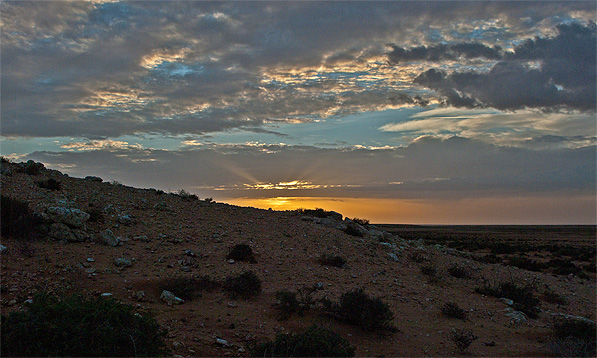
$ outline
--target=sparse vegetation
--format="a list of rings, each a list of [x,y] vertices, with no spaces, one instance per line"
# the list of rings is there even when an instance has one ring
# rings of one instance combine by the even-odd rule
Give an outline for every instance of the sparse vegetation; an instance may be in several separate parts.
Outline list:
[[[187,301],[189,301],[201,296],[201,292],[211,290],[220,287],[220,283],[212,279],[208,276],[194,277],[184,277],[180,276],[180,277],[167,278],[160,281],[157,286],[159,292],[166,290]]]
[[[284,290],[276,291],[276,297],[277,301],[276,306],[281,312],[280,320],[286,320],[296,313],[303,316],[304,312],[317,305],[322,300],[317,300],[313,298],[313,294],[322,288],[317,285],[309,287],[304,287],[295,292]]]
[[[237,244],[232,247],[228,249],[228,253],[225,259],[232,259],[238,261],[246,261],[251,263],[255,263],[257,262],[255,258],[251,247],[247,244]]]
[[[181,189],[174,195],[176,195],[183,199],[187,201],[195,201],[199,200],[198,196],[189,192],[188,192],[183,189]]]
[[[308,209],[300,208],[296,210],[298,213],[310,216],[321,218],[335,217],[339,215],[339,214],[334,212],[325,210],[321,208],[312,209]]]
[[[388,305],[378,298],[373,298],[364,293],[362,289],[356,289],[345,293],[340,298],[340,303],[324,302],[334,317],[343,322],[358,326],[368,331],[383,330],[393,330],[395,329],[390,322],[393,320],[393,314]]]
[[[321,265],[330,266],[341,268],[342,267],[346,264],[346,260],[341,256],[336,255],[322,254],[318,259],[318,261]]]
[[[30,211],[28,203],[14,198],[2,195],[1,198],[1,236],[6,238],[11,237],[14,239],[28,241],[36,239],[40,236],[41,229],[41,225],[43,221],[41,217],[35,214]]]
[[[556,357],[596,357],[596,339],[597,332],[595,323],[587,320],[569,318],[567,319],[558,319],[553,322],[553,334],[554,338],[551,344],[552,351]]]
[[[42,181],[38,181],[37,184],[40,188],[57,191],[61,189],[61,187],[60,182],[52,178],[48,178],[48,179]]]
[[[441,311],[443,315],[449,318],[453,318],[457,319],[466,320],[467,315],[465,310],[460,307],[456,303],[452,302],[447,302],[442,306]]]
[[[471,330],[459,330],[453,329],[450,334],[450,338],[454,343],[461,354],[464,353],[473,342],[479,338],[473,334]]]
[[[251,271],[246,271],[236,276],[232,276],[227,278],[224,282],[224,289],[229,293],[232,298],[236,298],[249,299],[258,295],[261,293],[261,281],[255,273]]]
[[[354,217],[356,218],[349,219],[356,223],[363,226],[366,226],[370,224],[370,221],[367,219],[358,218]]]
[[[38,175],[43,168],[44,170],[44,165],[43,163],[39,163],[32,160],[30,160],[25,163],[23,168],[22,171],[27,174],[30,175]]]
[[[355,355],[355,348],[351,346],[349,342],[334,332],[314,325],[309,328],[304,332],[299,334],[281,334],[277,335],[274,341],[268,341],[249,348],[249,354],[253,357],[351,357]]]
[[[98,208],[92,207],[85,211],[90,215],[89,222],[99,222],[104,220],[104,218],[102,212]]]
[[[430,260],[429,259],[425,254],[420,251],[414,251],[409,254],[409,258],[413,261],[418,263],[422,263]]]
[[[81,296],[74,296],[60,300],[56,297],[45,295],[37,295],[25,311],[13,312],[6,317],[2,317],[1,334],[2,356],[120,356],[162,356],[169,353],[165,343],[166,333],[149,313],[137,314],[130,306],[121,304],[111,299],[102,298],[88,299]]]
[[[513,308],[524,313],[531,318],[537,318],[539,313],[539,307],[540,301],[534,296],[533,291],[530,287],[521,287],[514,283],[515,282],[505,281],[496,286],[490,285],[486,282],[483,287],[478,287],[475,291],[478,293],[500,298],[508,298],[515,302]]]
[[[462,278],[467,279],[465,278],[470,278],[471,276],[470,270],[457,264],[452,264],[448,269],[448,273],[452,276],[456,278]]]

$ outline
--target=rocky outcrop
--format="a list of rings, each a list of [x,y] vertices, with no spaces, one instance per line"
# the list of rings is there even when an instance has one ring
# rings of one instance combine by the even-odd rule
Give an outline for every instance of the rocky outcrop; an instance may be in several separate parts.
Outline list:
[[[82,227],[88,219],[89,221],[90,215],[82,210],[76,209],[72,209],[65,207],[53,206],[47,208],[46,211],[48,215],[51,220],[57,223],[62,223],[74,227]]]
[[[97,241],[101,244],[114,247],[119,245],[120,241],[114,234],[110,229],[105,229],[107,230],[101,231]]]
[[[175,305],[184,303],[184,300],[180,298],[175,296],[172,292],[165,290],[161,293],[160,297],[160,301],[161,300],[165,302],[170,306],[171,305]]]
[[[49,236],[56,240],[60,241],[73,242],[78,242],[79,240],[70,228],[70,227],[65,224],[61,223],[53,223],[50,227]]]

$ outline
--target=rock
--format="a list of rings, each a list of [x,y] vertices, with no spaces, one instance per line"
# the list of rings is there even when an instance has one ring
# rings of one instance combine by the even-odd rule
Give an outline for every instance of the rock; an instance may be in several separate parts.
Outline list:
[[[133,222],[133,220],[131,216],[127,214],[123,214],[118,217],[118,221],[122,224],[127,226],[132,224]]]
[[[368,235],[369,231],[359,224],[356,223],[348,220],[346,223],[347,226],[345,232],[348,234],[353,236],[364,237]]]
[[[110,229],[106,229],[100,233],[98,240],[99,243],[109,246],[113,246],[114,247],[118,245],[120,240],[118,239]]]
[[[99,182],[103,182],[103,179],[99,177],[95,176],[87,176],[83,179],[90,181]]]
[[[150,241],[147,235],[138,235],[140,236],[135,236],[131,238],[134,240],[136,240],[141,241],[146,243]]]
[[[508,305],[508,306],[512,306],[514,305],[514,301],[510,299],[502,297],[502,298],[498,299],[502,302]]]
[[[399,261],[399,257],[394,253],[393,252],[389,252],[388,255],[392,260],[397,262]]]
[[[192,257],[196,256],[196,255],[192,250],[188,249],[189,250],[185,250],[185,254]]]
[[[91,216],[87,213],[78,209],[71,209],[64,207],[55,207],[47,207],[46,211],[52,221],[59,223],[63,223],[75,227],[82,227],[85,223]]]
[[[138,291],[134,294],[134,298],[135,298],[139,301],[143,301],[146,295],[144,291]]]
[[[111,297],[114,295],[111,293],[103,293],[102,292],[101,297]]]
[[[1,244],[0,245],[0,252],[5,252],[3,251],[7,250],[7,247]]]
[[[77,239],[78,242],[82,242],[86,241],[90,239],[91,235],[85,231],[79,229],[75,229],[71,231],[73,232],[73,233]]]
[[[523,312],[517,311],[509,307],[505,309],[507,310],[506,316],[513,318],[512,323],[517,324],[525,321],[528,319],[526,315]]]
[[[96,261],[92,258],[87,258],[87,260],[86,258],[87,262],[94,262]]]
[[[333,211],[328,211],[327,214],[326,218],[332,219],[333,220],[342,221],[343,219],[343,215],[340,213]]]
[[[183,302],[185,301],[180,298],[175,296],[172,292],[165,290],[164,290],[160,296],[160,300],[164,301],[165,302],[169,305],[175,305],[185,303]]]
[[[50,226],[49,236],[59,241],[75,242],[79,242],[79,240],[72,231],[66,224],[60,223],[55,223]]]
[[[230,343],[229,342],[225,340],[220,338],[216,338],[215,340],[217,344],[218,344],[225,347],[230,347]]]
[[[132,266],[132,261],[128,259],[124,258],[117,258],[113,261],[116,266],[121,267],[128,267]]]

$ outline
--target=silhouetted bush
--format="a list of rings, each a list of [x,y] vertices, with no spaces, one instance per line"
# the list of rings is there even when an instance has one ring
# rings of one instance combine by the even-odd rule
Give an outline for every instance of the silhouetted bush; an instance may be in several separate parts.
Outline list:
[[[30,175],[35,175],[39,174],[42,169],[44,168],[44,164],[42,163],[38,163],[32,160],[30,160],[25,163],[23,168],[22,171],[27,174]]]
[[[157,286],[159,292],[166,290],[172,292],[178,297],[184,299],[185,301],[189,301],[201,296],[200,292],[211,290],[220,287],[220,283],[206,276],[198,277],[184,277],[180,276],[180,277],[167,278],[160,281]]]
[[[295,313],[301,315],[306,311],[315,306],[322,301],[314,299],[313,294],[317,291],[323,289],[317,284],[310,287],[306,286],[299,289],[298,292],[293,292],[285,290],[276,291],[276,297],[277,301],[276,306],[280,311],[281,313],[280,320],[286,320]]]
[[[456,264],[452,264],[448,269],[448,273],[452,276],[456,278],[469,278],[471,277],[470,270],[464,267],[460,266]]]
[[[181,189],[178,193],[174,194],[176,195],[183,199],[187,201],[196,201],[199,199],[197,195],[193,194],[188,192],[183,189]]]
[[[42,220],[40,216],[30,212],[28,203],[17,199],[2,195],[1,198],[1,237],[11,237],[18,240],[32,240],[36,239],[40,236]]]
[[[529,287],[520,287],[513,282],[506,281],[499,284],[497,287],[488,285],[486,282],[484,286],[475,289],[477,293],[493,296],[499,298],[508,298],[514,301],[514,305],[513,308],[524,313],[531,318],[537,318],[539,313],[539,307],[540,302],[534,295],[532,291]]]
[[[553,331],[554,339],[551,344],[552,352],[559,357],[596,357],[596,323],[583,320],[570,318],[568,319],[559,319],[554,322],[553,327]]]
[[[255,273],[251,271],[246,271],[236,276],[232,276],[227,278],[224,282],[224,289],[230,294],[233,299],[239,297],[245,299],[249,299],[260,294],[261,292],[261,281]]]
[[[231,259],[239,261],[247,261],[251,263],[255,263],[257,262],[255,258],[252,250],[250,246],[246,244],[237,244],[227,250],[229,251],[226,257],[227,259]]]
[[[165,343],[166,331],[162,329],[150,314],[136,314],[130,306],[121,304],[112,299],[101,298],[87,299],[81,296],[74,296],[61,300],[51,296],[39,295],[34,298],[33,303],[28,306],[26,311],[13,312],[6,317],[2,317],[1,334],[2,356],[101,356],[105,357],[144,356],[162,356],[169,353]]]
[[[52,178],[48,178],[48,179],[42,181],[38,181],[37,184],[40,188],[57,191],[61,189],[60,182]]]
[[[344,266],[346,262],[346,261],[342,256],[324,254],[318,258],[318,262],[322,265],[331,266],[340,268]]]
[[[356,223],[360,225],[365,226],[370,224],[370,221],[367,219],[358,218],[354,217],[356,218],[349,219]]]
[[[464,320],[466,320],[466,315],[467,317],[466,311],[461,308],[455,303],[451,302],[446,302],[443,307],[442,305],[441,311],[443,315],[450,318],[454,318]]]
[[[351,357],[355,355],[355,348],[351,346],[349,342],[334,332],[314,325],[307,329],[304,333],[296,334],[279,334],[274,341],[268,341],[249,348],[249,354],[253,357]]]
[[[471,332],[473,331],[467,330],[460,330],[452,329],[450,337],[455,344],[457,348],[460,353],[464,353],[473,342],[479,338]]]
[[[365,294],[362,289],[356,289],[345,293],[341,296],[338,304],[327,304],[331,309],[332,314],[339,320],[346,323],[358,326],[368,331],[379,330],[393,330],[395,329],[390,322],[393,318],[393,314],[388,305],[378,298],[372,298]]]

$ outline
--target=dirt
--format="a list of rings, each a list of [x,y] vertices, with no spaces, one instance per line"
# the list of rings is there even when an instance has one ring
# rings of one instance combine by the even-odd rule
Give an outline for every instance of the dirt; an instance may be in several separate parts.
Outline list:
[[[418,241],[390,240],[403,249],[394,250],[376,240],[360,238],[308,221],[300,213],[269,211],[191,199],[154,190],[130,188],[119,184],[73,178],[56,171],[44,169],[38,175],[29,175],[12,170],[12,175],[2,175],[2,195],[27,201],[31,209],[40,213],[61,201],[85,211],[95,208],[102,211],[103,220],[86,223],[84,230],[97,238],[101,231],[108,229],[125,241],[118,247],[105,246],[94,240],[78,243],[67,243],[44,238],[26,244],[11,238],[2,238],[2,245],[8,248],[1,253],[2,314],[25,308],[27,299],[42,291],[64,295],[80,292],[98,296],[105,293],[144,312],[149,310],[169,332],[168,342],[175,354],[182,356],[245,356],[248,343],[274,338],[276,334],[302,331],[314,323],[331,329],[355,345],[357,356],[449,356],[460,355],[450,337],[451,329],[470,329],[478,338],[463,355],[475,356],[550,356],[550,329],[555,313],[586,317],[595,321],[595,276],[588,280],[572,276],[556,276],[495,264],[484,264],[473,260],[465,253],[438,246],[427,246]],[[371,297],[378,297],[388,304],[394,315],[393,325],[398,329],[393,333],[373,333],[339,322],[316,310],[281,322],[275,305],[275,291],[298,289],[319,284],[324,288],[317,294],[336,300],[346,291],[361,287]],[[233,299],[220,289],[203,292],[200,297],[180,305],[169,306],[159,300],[159,284],[164,278],[208,276],[219,281],[247,270],[254,271],[262,281],[262,293],[252,300]],[[568,305],[557,305],[542,300],[540,317],[519,322],[506,315],[509,306],[497,298],[474,293],[486,280],[493,282],[512,280],[522,285],[530,285],[540,294],[546,287],[569,300]],[[228,248],[241,243],[249,244],[255,253],[256,263],[226,260]],[[468,320],[464,321],[443,316],[440,309],[448,301],[454,302],[467,311]],[[348,262],[341,268],[320,265],[317,259],[322,254],[340,255]],[[468,268],[472,275],[468,280],[450,276],[447,270],[453,263]],[[55,191],[40,188],[35,182],[49,178],[60,181],[62,189]],[[420,267],[433,264],[438,270],[435,279],[423,274]],[[121,268],[114,264],[114,258],[132,259],[133,266]],[[133,218],[132,224],[124,225],[117,220],[124,213]],[[157,203],[166,203],[168,210],[155,209]],[[146,292],[143,300],[136,297],[138,290]],[[229,345],[222,345],[215,339],[224,339]],[[397,261],[389,256],[390,251],[396,253]]]

